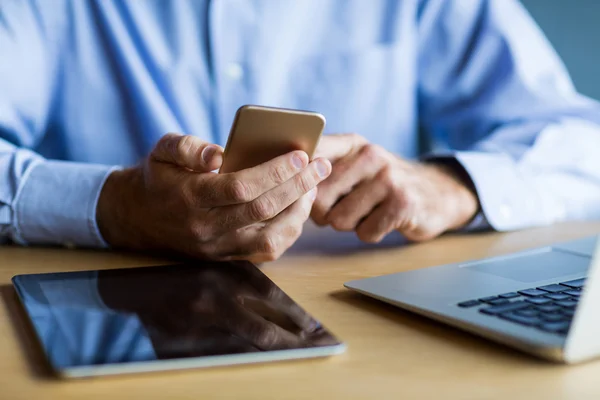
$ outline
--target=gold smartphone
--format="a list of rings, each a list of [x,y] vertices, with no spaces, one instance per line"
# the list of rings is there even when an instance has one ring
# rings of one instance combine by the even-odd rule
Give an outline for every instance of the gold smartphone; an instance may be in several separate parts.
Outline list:
[[[224,173],[234,172],[259,165],[276,157],[295,150],[301,150],[307,153],[311,160],[326,123],[324,116],[315,112],[251,105],[246,105],[239,108],[236,114],[223,155],[223,163],[219,172]]]

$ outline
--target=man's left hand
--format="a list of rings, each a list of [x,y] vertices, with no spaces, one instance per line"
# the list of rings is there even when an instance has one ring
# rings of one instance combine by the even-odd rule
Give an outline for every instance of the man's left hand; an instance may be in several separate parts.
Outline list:
[[[313,206],[311,216],[318,225],[330,225],[338,231],[355,231],[360,239],[366,242],[379,242],[390,232],[397,230],[410,240],[419,241],[433,238],[446,231],[461,228],[471,220],[479,209],[479,202],[468,177],[462,177],[456,170],[440,164],[409,162],[389,152],[380,146],[371,144],[361,136],[353,134],[324,135],[314,156],[328,158],[333,165],[332,173],[327,179],[319,184],[317,196]]]

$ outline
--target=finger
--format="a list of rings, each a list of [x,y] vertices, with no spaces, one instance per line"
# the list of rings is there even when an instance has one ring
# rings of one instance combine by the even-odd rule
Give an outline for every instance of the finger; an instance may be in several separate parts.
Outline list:
[[[232,307],[226,307],[222,310],[229,317],[223,319],[224,328],[228,330],[233,334],[246,340],[261,350],[272,350],[305,347],[305,343],[302,338],[286,330],[274,323],[266,320],[258,314],[246,309],[239,304],[234,303]]]
[[[277,258],[293,245],[302,232],[302,226],[308,218],[316,193],[309,192],[300,199],[277,216],[263,229],[263,234],[269,235],[280,238],[279,247],[273,255],[268,253],[249,255],[249,258],[259,262],[270,261]],[[317,328],[317,322],[292,300],[267,277],[255,268],[249,268],[242,271],[246,271],[245,281],[249,283],[255,291],[254,295],[267,301],[274,308],[285,315],[304,332],[311,332]],[[240,257],[240,253],[235,256]],[[247,254],[245,259],[249,259]]]
[[[257,263],[275,260],[294,243],[301,233],[303,224],[307,220],[313,200],[312,193],[308,193],[270,221],[229,232],[219,238],[213,251],[219,259],[232,260],[246,260]],[[257,287],[262,288],[266,292],[270,291],[255,280]]]
[[[362,220],[371,213],[376,206],[385,199],[388,189],[377,180],[374,179],[360,184],[349,194],[338,202],[325,217],[325,222],[330,225],[336,230],[341,231],[354,231]]]
[[[271,300],[263,296],[258,296],[255,293],[244,296],[239,296],[238,300],[243,307],[261,316],[267,320],[272,322],[284,329],[294,334],[307,336],[318,329],[318,323],[311,318],[298,306],[293,302],[283,305],[275,300]]]
[[[293,151],[257,166],[236,172],[203,177],[197,186],[196,191],[206,207],[216,207],[247,203],[252,201],[263,194],[287,181],[304,169],[309,162],[308,155],[302,151]]]
[[[314,156],[315,158],[320,157],[328,159],[333,163],[342,158],[352,153],[366,143],[366,141],[362,136],[355,134],[330,134],[322,137],[316,150]]]
[[[383,202],[373,210],[365,220],[360,224],[356,230],[357,235],[362,241],[370,243],[378,243],[389,233],[399,225],[398,220],[398,216],[400,212],[397,208],[395,202],[390,199]]]
[[[251,298],[260,299],[271,308],[285,316],[293,323],[296,328],[293,332],[300,330],[306,333],[314,332],[319,326],[318,322],[311,317],[308,313],[298,305],[288,296],[252,263],[246,263],[236,262],[234,267],[227,273],[231,275],[235,274],[235,278],[247,284],[244,289],[247,298]],[[281,213],[277,218],[282,217]]]
[[[319,187],[319,194],[315,202],[311,216],[316,223],[320,225],[327,225],[326,216],[338,201],[352,191],[355,186],[361,182],[368,180],[373,179],[386,161],[387,152],[378,146],[368,144],[364,146],[354,154],[334,164],[331,175]]]
[[[168,133],[160,139],[151,154],[151,158],[157,161],[172,164],[198,172],[209,172],[219,168],[222,162],[222,158],[223,150],[220,146],[206,142],[194,136]]]
[[[314,188],[331,173],[331,164],[326,159],[317,159],[312,162],[303,170],[282,184],[274,188],[255,199],[247,203],[211,209],[208,217],[213,219],[217,228],[216,232],[225,232],[236,229],[256,223],[269,220],[273,218],[300,198]]]

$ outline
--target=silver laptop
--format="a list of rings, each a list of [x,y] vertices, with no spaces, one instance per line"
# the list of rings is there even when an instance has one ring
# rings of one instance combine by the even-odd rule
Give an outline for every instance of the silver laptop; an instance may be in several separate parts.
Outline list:
[[[440,266],[347,282],[346,287],[364,294],[538,356],[559,362],[574,363],[600,356],[600,240],[595,236],[579,240],[488,259]]]

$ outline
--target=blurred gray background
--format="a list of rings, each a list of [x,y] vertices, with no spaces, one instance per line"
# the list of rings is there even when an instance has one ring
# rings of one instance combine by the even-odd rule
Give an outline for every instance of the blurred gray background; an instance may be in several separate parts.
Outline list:
[[[600,0],[521,0],[552,43],[566,65],[577,88],[582,93],[600,100]]]

